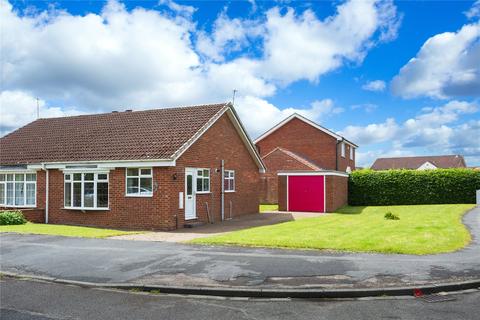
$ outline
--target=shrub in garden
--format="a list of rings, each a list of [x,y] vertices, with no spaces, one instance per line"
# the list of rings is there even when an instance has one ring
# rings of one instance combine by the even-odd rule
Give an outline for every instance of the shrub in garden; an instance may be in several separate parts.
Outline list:
[[[387,212],[384,217],[385,219],[390,220],[400,220],[400,218],[396,215],[391,212]]]
[[[480,171],[468,169],[437,169],[433,170],[388,170],[384,171],[362,170],[355,171],[350,174],[349,181],[349,205],[400,205],[435,204],[475,203],[476,190],[480,189]]]
[[[25,224],[27,221],[21,211],[1,211],[0,214],[0,225],[18,225]]]

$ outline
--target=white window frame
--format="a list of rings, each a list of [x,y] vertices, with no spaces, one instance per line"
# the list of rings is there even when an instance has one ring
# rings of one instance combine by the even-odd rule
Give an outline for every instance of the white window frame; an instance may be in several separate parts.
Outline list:
[[[211,187],[211,175],[210,168],[196,168],[195,171],[195,193],[198,194],[206,194],[210,193]],[[208,179],[208,190],[206,190],[198,191],[198,178],[201,178],[202,180],[202,190],[203,188],[203,181],[204,179]],[[208,172],[208,177],[204,177],[203,175],[203,171],[204,171],[207,170]],[[202,172],[202,176],[199,176],[197,172],[201,170]]]
[[[350,160],[353,160],[354,156],[354,149],[351,145],[350,147]]]
[[[0,206],[7,208],[36,208],[37,204],[37,175],[36,171],[2,171],[0,174],[4,175],[4,181],[0,181],[0,184],[4,185],[4,194],[3,196],[4,202],[0,204]],[[15,193],[16,191],[15,184],[20,182],[15,182],[15,175],[19,174],[23,175],[24,195],[24,205],[16,205],[15,202],[16,197]],[[35,198],[34,204],[26,204],[27,198],[27,184],[33,184],[35,187],[35,195],[34,200]],[[7,204],[7,183],[13,183],[13,200],[14,204]],[[26,181],[26,174],[35,174],[35,181]],[[7,181],[7,175],[13,174],[13,181]]]
[[[232,189],[227,189],[225,186],[224,192],[226,193],[235,192],[235,171],[233,170],[224,170],[224,187],[226,181],[232,181]],[[228,187],[228,182],[227,185]]]
[[[125,168],[125,197],[153,197],[153,167],[136,167],[134,168]],[[140,191],[140,179],[143,178],[151,178],[152,182],[152,191],[149,193],[143,193],[143,195]],[[128,193],[128,182],[127,184],[128,179],[138,179],[138,186],[139,188],[137,193]],[[136,176],[128,176],[128,169],[138,169],[138,175]],[[141,174],[141,169],[145,170],[146,169],[150,170],[150,174],[148,175]]]
[[[342,142],[341,145],[341,155],[344,159],[345,157],[345,151],[346,147],[344,142]]]
[[[109,172],[91,171],[69,171],[64,173],[64,193],[63,197],[64,209],[75,210],[93,210],[98,211],[105,210],[109,210],[110,196],[110,191]],[[106,181],[107,185],[108,199],[107,207],[97,207],[97,183],[105,183]],[[93,199],[94,207],[84,207],[84,187],[85,183],[91,183],[92,181],[94,184],[94,195]],[[74,183],[81,183],[81,206],[73,206]],[[71,183],[70,194],[70,206],[66,206],[65,201],[65,192],[67,183]],[[85,180],[84,177],[85,174],[94,174],[94,180]],[[81,174],[81,180],[74,180],[73,178],[74,174]],[[104,174],[108,177],[105,179],[98,179],[98,174]],[[65,177],[70,174],[70,178],[68,181]]]

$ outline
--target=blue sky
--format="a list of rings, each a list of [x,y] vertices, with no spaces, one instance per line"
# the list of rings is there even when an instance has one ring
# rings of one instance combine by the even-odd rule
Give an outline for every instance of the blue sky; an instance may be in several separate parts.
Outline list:
[[[0,0],[2,43],[2,86],[0,96],[0,132],[4,134],[35,119],[37,96],[42,117],[60,116],[128,109],[143,109],[190,104],[198,104],[231,100],[232,89],[237,89],[236,107],[252,138],[258,135],[293,112],[298,112],[356,142],[359,146],[357,164],[368,167],[376,157],[433,154],[465,154],[469,166],[480,166],[480,1],[248,1],[12,1]]]

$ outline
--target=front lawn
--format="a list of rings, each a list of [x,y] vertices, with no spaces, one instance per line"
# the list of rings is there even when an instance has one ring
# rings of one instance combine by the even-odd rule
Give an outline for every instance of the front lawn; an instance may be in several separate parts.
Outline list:
[[[98,238],[102,238],[114,236],[138,233],[140,232],[134,232],[88,227],[83,227],[62,225],[44,224],[27,223],[23,225],[8,225],[0,226],[0,232],[10,232],[34,234],[41,234],[65,236],[75,237]]]
[[[190,243],[288,248],[345,250],[349,251],[414,254],[431,254],[455,251],[467,245],[471,239],[470,234],[461,221],[463,214],[475,206],[472,204],[457,204],[451,205],[381,206],[359,207],[345,207],[334,213],[313,218],[309,218],[268,226],[257,227],[228,233],[221,235],[192,240]],[[385,220],[384,215],[389,211],[399,216],[400,220]]]

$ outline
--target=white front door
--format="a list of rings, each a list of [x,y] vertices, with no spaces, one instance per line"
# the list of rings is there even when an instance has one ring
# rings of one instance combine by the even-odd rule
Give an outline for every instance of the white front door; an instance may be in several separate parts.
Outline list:
[[[196,219],[196,199],[195,192],[196,188],[195,169],[190,168],[186,168],[185,179],[185,220]]]

